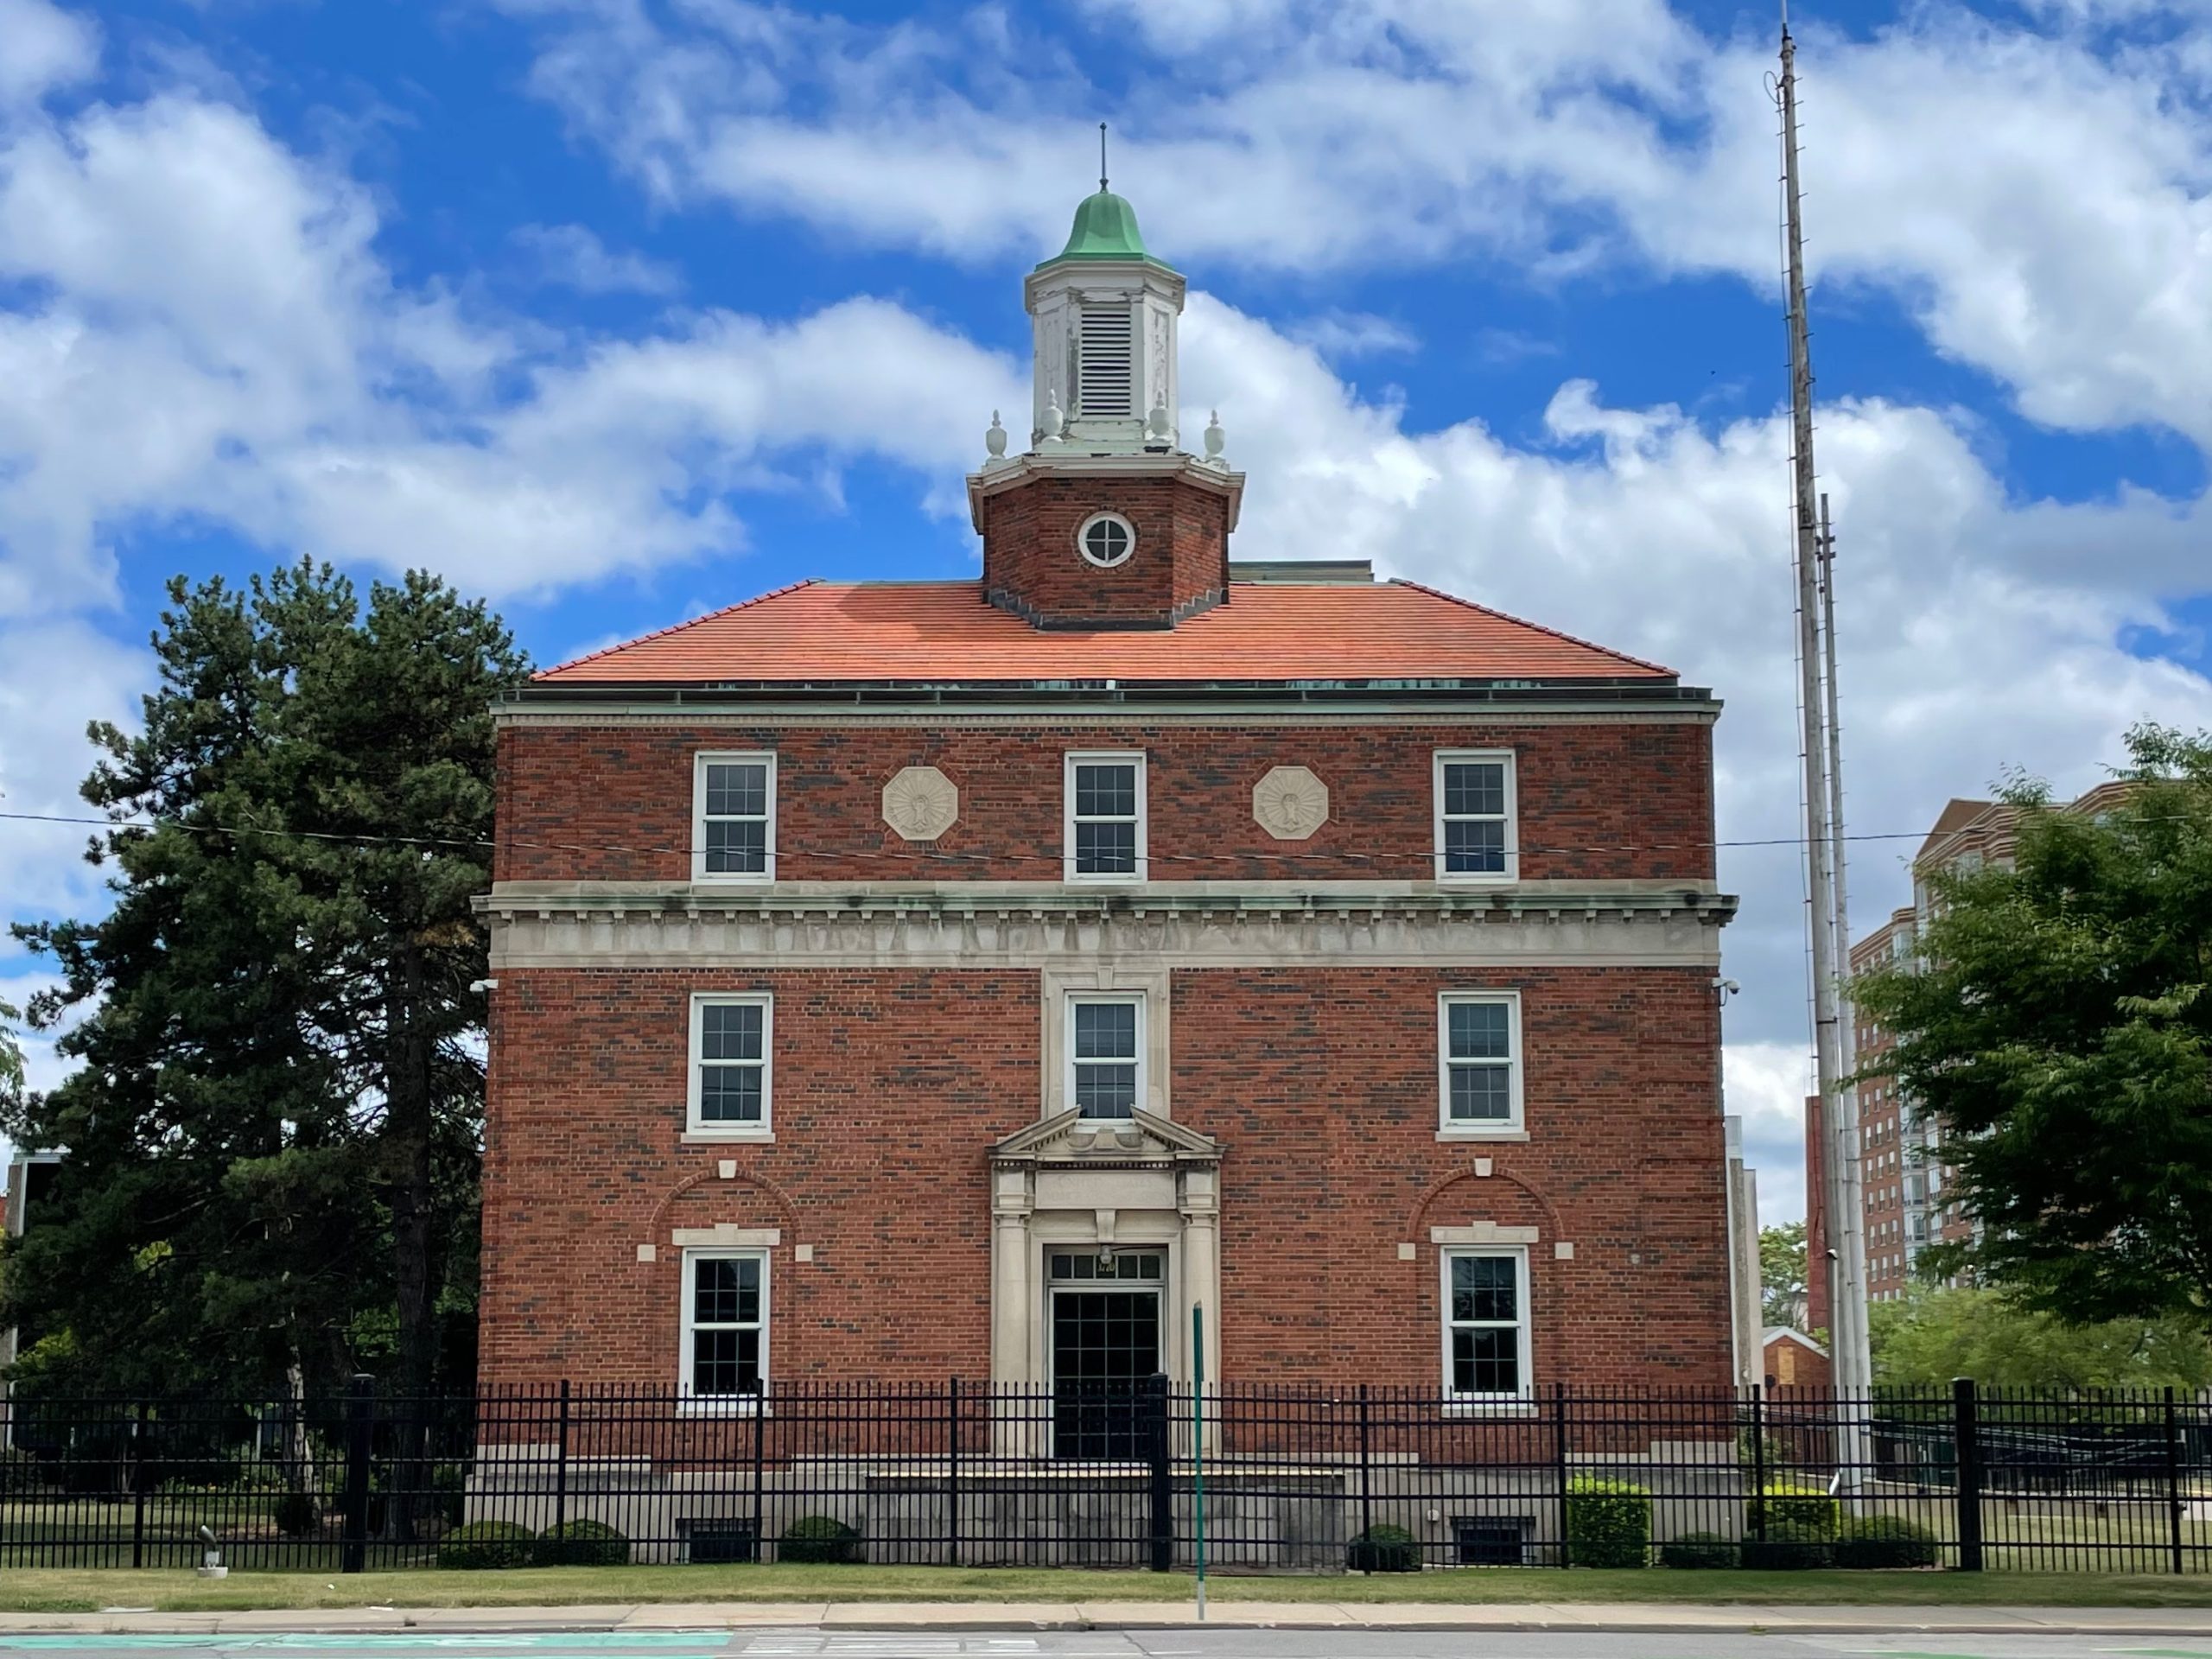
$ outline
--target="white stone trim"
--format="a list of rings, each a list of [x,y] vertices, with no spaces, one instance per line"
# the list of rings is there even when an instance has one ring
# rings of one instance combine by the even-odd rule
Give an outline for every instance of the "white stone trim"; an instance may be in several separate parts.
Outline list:
[[[1440,1246],[1463,1247],[1516,1244],[1525,1245],[1538,1242],[1540,1230],[1532,1226],[1504,1226],[1483,1219],[1466,1224],[1453,1226],[1432,1226],[1429,1231],[1430,1243]]]
[[[1039,1119],[1050,1118],[1074,1107],[1070,1081],[1072,1064],[1071,1002],[1078,995],[1126,995],[1140,999],[1140,1109],[1160,1117],[1171,1118],[1171,975],[1167,968],[1149,963],[1122,969],[1109,962],[1044,969],[1040,983],[1041,1065]]]
[[[706,1228],[677,1228],[671,1231],[671,1244],[682,1248],[773,1249],[781,1245],[780,1228],[742,1228],[733,1224],[718,1224]]]
[[[1637,905],[1521,914],[1499,924],[1478,912],[1446,912],[1381,902],[1336,910],[1147,912],[1140,903],[1119,912],[1047,910],[964,913],[901,907],[874,912],[804,906],[764,911],[720,908],[703,898],[696,910],[632,910],[616,904],[538,903],[495,895],[490,903],[492,972],[540,967],[666,967],[696,970],[928,967],[1095,969],[1102,963],[1183,968],[1424,967],[1479,971],[1549,966],[1719,968],[1719,921],[1733,902],[1716,901],[1713,920],[1687,906],[1669,911]]]

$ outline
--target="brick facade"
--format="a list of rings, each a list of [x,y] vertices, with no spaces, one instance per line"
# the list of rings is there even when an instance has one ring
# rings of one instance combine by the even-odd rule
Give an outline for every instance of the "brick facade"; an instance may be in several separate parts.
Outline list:
[[[1138,751],[1147,755],[1152,870],[1157,880],[1232,881],[1424,880],[1433,874],[1433,757],[1440,749],[1499,749],[1515,753],[1523,880],[1664,880],[1709,886],[1713,877],[1709,728],[1697,723],[1259,725],[1079,721],[969,730],[951,723],[834,728],[658,719],[625,725],[506,727],[499,738],[497,880],[683,881],[690,874],[694,755],[703,751],[772,751],[778,756],[779,876],[791,880],[1058,880],[1062,874],[1063,755],[1071,749]],[[881,786],[907,766],[936,766],[961,790],[958,821],[926,847],[904,842],[881,821]],[[1252,788],[1274,766],[1306,766],[1330,787],[1331,821],[1306,841],[1275,841],[1253,820]]]
[[[1174,1119],[1223,1145],[1221,1345],[1226,1375],[1436,1386],[1440,1342],[1440,1265],[1428,1230],[1481,1220],[1540,1231],[1530,1255],[1534,1381],[1585,1388],[1726,1387],[1729,1368],[1715,1005],[1705,970],[1625,967],[1469,971],[1389,969],[1177,970],[1171,1005]],[[571,1378],[666,1385],[675,1381],[679,1262],[671,1230],[723,1224],[781,1230],[771,1271],[772,1376],[925,1379],[981,1373],[989,1351],[989,1145],[1037,1118],[1041,1066],[1035,971],[502,970],[494,1000],[485,1213],[481,1369],[496,1385]],[[1529,1140],[1476,1147],[1438,1143],[1437,996],[1460,989],[1516,989],[1522,996]],[[773,993],[774,1144],[683,1145],[689,996],[725,989]]]

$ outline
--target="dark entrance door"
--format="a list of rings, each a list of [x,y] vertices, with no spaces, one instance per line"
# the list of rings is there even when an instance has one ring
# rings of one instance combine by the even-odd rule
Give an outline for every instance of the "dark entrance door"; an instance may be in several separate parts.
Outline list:
[[[1095,1287],[1056,1287],[1052,1291],[1052,1320],[1055,1453],[1062,1458],[1128,1460],[1145,1455],[1139,1407],[1145,1380],[1160,1370],[1160,1298],[1158,1287],[1113,1284]]]

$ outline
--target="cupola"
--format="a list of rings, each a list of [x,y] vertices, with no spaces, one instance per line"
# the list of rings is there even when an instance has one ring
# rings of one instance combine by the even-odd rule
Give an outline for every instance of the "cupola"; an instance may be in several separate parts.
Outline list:
[[[1185,277],[1146,249],[1133,206],[1100,179],[1100,189],[1079,202],[1065,245],[1027,274],[1023,299],[1033,325],[1033,423],[1027,453],[1007,455],[1008,435],[995,412],[986,436],[987,461],[969,480],[973,521],[983,538],[984,597],[1043,628],[1163,627],[1227,599],[1228,537],[1236,522],[1243,480],[1228,468],[1218,419],[1207,425],[1203,459],[1180,449],[1177,330],[1185,293]]]

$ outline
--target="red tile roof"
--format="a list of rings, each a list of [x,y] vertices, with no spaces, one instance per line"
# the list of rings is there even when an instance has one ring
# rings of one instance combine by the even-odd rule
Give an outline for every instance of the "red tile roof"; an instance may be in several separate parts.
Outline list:
[[[538,673],[537,681],[552,684],[850,682],[1023,682],[1111,678],[1135,683],[1369,679],[1668,679],[1673,671],[1413,583],[1234,582],[1228,602],[1161,631],[1045,631],[984,602],[977,582],[854,583],[810,580]]]

